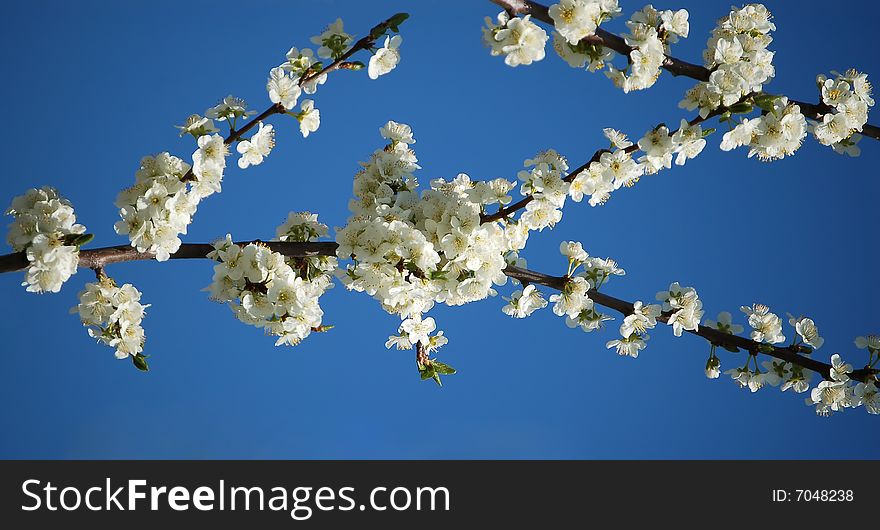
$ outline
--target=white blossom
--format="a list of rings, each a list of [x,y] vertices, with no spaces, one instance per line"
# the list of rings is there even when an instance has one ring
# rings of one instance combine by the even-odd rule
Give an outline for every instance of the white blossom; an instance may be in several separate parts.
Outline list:
[[[528,65],[533,62],[542,60],[545,55],[545,44],[549,37],[544,30],[531,21],[531,15],[510,18],[506,12],[502,11],[497,18],[497,25],[487,16],[486,23],[487,27],[483,29],[483,42],[489,48],[492,56],[504,55],[506,65],[513,67],[520,65]]]
[[[826,380],[819,383],[818,386],[812,389],[810,396],[805,402],[809,405],[814,405],[818,415],[823,416],[830,416],[833,412],[837,412],[847,405],[848,394],[847,390],[848,386],[847,382]]]
[[[376,51],[374,55],[370,58],[368,66],[368,76],[372,79],[376,79],[380,76],[388,73],[396,67],[400,60],[400,53],[399,48],[402,42],[402,37],[398,35],[386,37],[383,47]]]
[[[849,375],[852,371],[853,368],[851,364],[845,363],[841,358],[839,354],[832,354],[831,361],[832,366],[830,372],[831,380],[838,382],[846,382],[850,380]]]
[[[272,125],[265,125],[260,121],[258,132],[253,135],[250,140],[243,140],[238,143],[236,150],[241,156],[238,161],[238,166],[242,169],[261,164],[264,158],[269,155],[275,144],[275,131]]]
[[[615,348],[619,356],[627,356],[637,358],[640,350],[644,349],[646,346],[646,342],[650,337],[646,334],[642,335],[634,334],[628,337],[612,340],[606,343],[606,347],[610,349]]]
[[[311,38],[312,43],[320,46],[317,51],[317,55],[322,58],[338,58],[347,50],[354,37],[344,31],[344,24],[341,18],[337,18],[337,20],[325,28],[321,34]]]
[[[870,380],[856,384],[853,390],[853,406],[862,405],[869,414],[880,414],[880,395],[874,381]]]
[[[248,111],[246,102],[243,99],[229,95],[215,106],[206,110],[205,114],[206,118],[219,121],[232,121],[255,114],[255,111]],[[207,131],[207,133],[219,132],[215,130],[213,131]]]
[[[429,336],[436,328],[435,320],[431,317],[423,319],[420,314],[416,314],[401,323],[399,331],[406,334],[410,343],[413,344],[419,343],[426,344],[429,342]]]
[[[812,319],[804,317],[795,317],[789,313],[789,324],[794,327],[797,333],[802,338],[803,342],[815,350],[821,347],[824,343],[824,339],[819,334],[817,327]]]
[[[877,353],[880,349],[880,335],[869,335],[867,336],[860,336],[856,338],[854,342],[856,347],[860,349],[868,349],[872,353]]]
[[[721,366],[720,359],[713,354],[707,361],[704,372],[707,378],[712,379],[716,379],[720,377],[721,371]]]
[[[203,135],[219,132],[214,125],[213,120],[209,118],[200,116],[199,114],[193,114],[188,117],[183,126],[176,126],[180,131],[180,137],[190,133],[193,137],[197,138]]]
[[[308,137],[311,132],[316,132],[320,125],[320,111],[314,107],[314,101],[310,99],[304,99],[301,105],[301,111],[297,116],[297,120],[299,121],[300,131],[304,138]]]
[[[642,301],[636,301],[633,305],[633,312],[626,316],[620,328],[620,332],[621,336],[627,338],[634,334],[644,335],[647,329],[652,329],[656,326],[657,318],[661,313],[661,306],[656,304],[644,305]]]
[[[295,106],[302,91],[295,78],[292,76],[281,67],[276,67],[271,70],[267,85],[267,89],[271,103],[280,104],[287,110],[291,110]]]
[[[543,299],[542,294],[531,284],[522,289],[513,293],[510,298],[503,297],[510,303],[502,308],[504,313],[515,318],[524,318],[529,316],[535,311],[547,306],[547,301]]]

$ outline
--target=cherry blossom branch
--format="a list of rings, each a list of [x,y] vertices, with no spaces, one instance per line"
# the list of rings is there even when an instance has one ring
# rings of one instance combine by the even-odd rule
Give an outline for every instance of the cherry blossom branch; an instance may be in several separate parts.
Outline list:
[[[505,207],[501,208],[493,214],[481,214],[481,223],[493,222],[504,218],[527,206],[527,205],[535,199],[532,195],[528,195],[522,199]],[[589,160],[569,173],[562,181],[571,183],[580,173],[588,169],[591,164],[599,161],[602,154],[610,150],[603,148],[597,150]],[[724,113],[728,109],[725,107],[720,107],[704,117],[698,116],[688,122],[692,126],[703,122],[713,117]],[[631,154],[639,149],[638,143],[634,143],[621,151]],[[753,96],[753,94],[749,94],[740,99],[741,102]],[[670,136],[678,130],[670,131]]]
[[[696,330],[687,332],[704,338],[711,343],[719,346],[745,350],[754,355],[761,353],[802,367],[818,373],[826,379],[830,378],[831,365],[799,354],[811,351],[801,346],[794,345],[782,347],[757,342],[740,336],[728,334],[707,326],[701,326]],[[84,250],[79,251],[79,265],[99,271],[109,264],[137,261],[153,261],[155,257],[152,252],[140,252],[129,246],[115,246]],[[240,246],[256,243],[267,246],[273,251],[291,257],[335,256],[338,245],[334,242],[286,242],[253,240],[235,243]],[[539,284],[561,291],[569,278],[562,276],[554,276],[509,265],[503,270],[506,275],[523,283]],[[588,294],[594,303],[626,315],[633,313],[633,303],[591,289]],[[212,244],[194,243],[184,243],[170,259],[205,259],[214,248]],[[23,252],[0,256],[0,273],[12,272],[26,268],[29,263]],[[862,381],[880,372],[876,369],[866,368],[855,370],[850,375],[852,379]],[[656,320],[667,323],[670,313],[663,313]]]
[[[81,249],[79,253],[79,266],[94,269],[102,268],[107,265],[124,262],[150,260],[154,260],[156,255],[152,252],[140,252],[128,244],[94,249]],[[235,243],[244,247],[251,243],[259,243],[267,246],[272,250],[289,257],[308,257],[322,255],[335,255],[335,250],[338,245],[334,242],[315,242],[309,243],[253,240]],[[210,244],[187,243],[181,245],[179,250],[175,253],[170,255],[170,259],[192,259],[205,258],[215,248]],[[0,256],[0,273],[12,272],[25,269],[29,264],[24,251]]]
[[[782,347],[757,342],[740,336],[729,334],[707,326],[701,326],[696,330],[684,330],[690,333],[704,338],[713,344],[746,350],[751,354],[763,353],[775,358],[795,364],[818,373],[826,379],[830,379],[831,365],[803,355],[799,355],[811,351],[795,345]],[[504,272],[507,276],[525,283],[539,284],[561,291],[569,278],[553,276],[508,265]],[[587,292],[594,303],[619,312],[625,316],[633,313],[633,303],[616,298],[593,289]],[[863,381],[874,374],[879,373],[877,369],[866,368],[854,371],[849,375],[853,379]],[[671,312],[664,312],[657,320],[666,323]]]
[[[530,15],[535,19],[551,26],[555,25],[546,6],[530,0],[490,0],[512,14]],[[705,67],[678,59],[667,55],[661,67],[675,76],[684,76],[700,81],[708,82],[711,71]],[[633,49],[620,36],[597,27],[595,33],[582,40],[588,43],[605,47],[627,57]],[[799,106],[802,114],[811,119],[821,121],[824,114],[831,112],[833,109],[823,103],[815,104],[789,99],[790,102]],[[869,124],[865,124],[860,134],[880,141],[880,127]]]
[[[357,41],[354,45],[338,58],[328,65],[317,71],[305,74],[298,80],[297,85],[301,87],[310,81],[340,69],[346,69],[352,64],[347,61],[360,51],[371,49],[375,43],[377,36],[385,30],[398,15],[394,15],[374,26],[366,36]],[[229,145],[238,140],[259,123],[276,114],[284,114],[288,110],[280,103],[275,103],[238,129],[231,129],[229,134],[224,140],[224,144]],[[180,178],[184,182],[196,180],[192,167]]]

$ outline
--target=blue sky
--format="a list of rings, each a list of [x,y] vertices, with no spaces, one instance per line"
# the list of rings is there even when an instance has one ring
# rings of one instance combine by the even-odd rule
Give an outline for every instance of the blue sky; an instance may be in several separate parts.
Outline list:
[[[604,348],[617,327],[593,335],[570,329],[547,309],[522,322],[503,316],[501,298],[431,312],[451,341],[439,357],[460,370],[441,388],[418,379],[412,355],[383,348],[398,322],[366,295],[335,288],[322,298],[326,322],[337,327],[294,348],[275,348],[271,339],[235,320],[227,307],[212,303],[201,289],[211,282],[210,261],[122,263],[107,270],[120,282],[133,282],[152,306],[145,321],[152,371],[141,374],[92,341],[69,310],[91,273],[83,270],[56,295],[26,294],[19,273],[2,275],[4,367],[0,375],[0,458],[877,458],[878,421],[860,409],[818,419],[800,396],[772,389],[750,394],[726,379],[709,381],[702,374],[709,344],[658,328],[639,359],[621,358]],[[498,13],[490,2],[436,1],[203,2],[137,1],[71,3],[15,2],[5,6],[6,30],[0,36],[0,66],[7,76],[0,88],[6,128],[0,198],[7,202],[28,188],[50,183],[71,199],[98,246],[127,243],[113,232],[115,194],[131,183],[140,157],[166,149],[186,158],[194,147],[171,126],[232,92],[260,111],[269,104],[264,88],[267,71],[339,15],[358,36],[395,11],[408,11],[400,67],[376,82],[353,72],[335,73],[314,99],[322,114],[322,129],[303,141],[293,120],[276,120],[278,146],[264,165],[244,172],[230,168],[221,193],[204,200],[185,240],[202,243],[230,232],[238,239],[269,238],[288,211],[311,210],[332,227],[344,224],[356,165],[381,144],[377,129],[390,118],[413,126],[422,182],[466,172],[473,178],[515,177],[524,159],[552,146],[578,165],[603,144],[602,127],[616,127],[636,137],[660,121],[674,124],[687,115],[675,105],[693,81],[666,75],[649,91],[625,95],[601,75],[573,70],[551,53],[540,64],[512,69],[488,54],[479,40],[483,17]],[[865,139],[862,157],[850,160],[809,140],[793,158],[770,164],[719,150],[717,134],[700,157],[616,194],[605,207],[568,203],[561,225],[532,237],[525,253],[533,269],[562,275],[559,241],[580,240],[591,254],[616,258],[628,273],[605,290],[622,298],[648,300],[674,280],[698,288],[708,316],[755,302],[814,318],[827,342],[817,355],[826,359],[836,350],[856,364],[866,361],[852,344],[854,336],[879,332],[876,222],[880,144]],[[767,89],[814,102],[816,73],[854,67],[880,76],[873,37],[879,8],[865,0],[842,17],[824,17],[819,30],[813,13],[794,2],[768,2],[778,27],[772,44],[778,74]],[[655,6],[690,10],[691,36],[674,47],[674,54],[697,63],[710,29],[730,4],[691,0]],[[724,369],[743,363],[742,354],[722,354]],[[642,6],[623,0],[626,16]],[[606,26],[620,33],[623,19]]]

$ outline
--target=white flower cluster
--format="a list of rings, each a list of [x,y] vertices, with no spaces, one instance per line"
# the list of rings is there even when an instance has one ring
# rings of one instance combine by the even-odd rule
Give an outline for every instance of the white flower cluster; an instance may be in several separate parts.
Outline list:
[[[312,49],[292,47],[287,53],[285,62],[270,71],[267,83],[267,90],[271,102],[282,105],[300,123],[300,131],[304,138],[313,132],[317,131],[320,125],[320,113],[311,99],[304,99],[301,103],[299,112],[292,112],[302,94],[314,94],[319,86],[324,84],[328,77],[326,73],[315,75],[321,66]],[[338,58],[349,48],[353,37],[343,31],[341,18],[334,22],[320,35],[312,38],[312,42],[321,46],[316,54],[321,58]],[[386,39],[386,47],[376,53],[370,63],[371,72],[377,68],[384,73],[394,68],[399,60],[399,53],[396,48],[400,44],[400,40],[394,41],[393,49],[389,49],[390,41]],[[381,66],[373,66],[373,60],[378,56],[382,58]]]
[[[814,125],[813,132],[818,141],[824,145],[832,146],[836,152],[857,157],[860,151],[856,143],[862,136],[857,134],[867,122],[869,108],[873,106],[872,87],[865,74],[851,69],[843,74],[834,72],[836,76],[833,80],[823,75],[817,76],[817,84],[821,92],[822,102],[834,110],[822,116],[822,122]]]
[[[772,62],[774,53],[766,49],[772,41],[770,34],[775,28],[769,11],[762,4],[750,4],[740,8],[733,7],[728,16],[720,19],[709,40],[703,54],[705,66],[712,71],[708,82],[700,82],[688,91],[678,106],[691,110],[698,108],[702,117],[706,117],[710,112],[720,107],[733,105],[749,93],[762,91],[762,85],[776,74]]]
[[[636,161],[633,157],[635,147],[624,134],[612,129],[604,129],[605,135],[611,142],[611,151],[605,152],[585,170],[577,174],[571,182],[569,189],[569,194],[575,202],[581,202],[585,194],[590,197],[588,202],[592,206],[604,204],[615,190],[635,185],[644,174],[653,174],[664,168],[671,168],[674,159],[676,165],[684,165],[687,160],[694,158],[702,152],[706,144],[705,135],[712,131],[704,132],[699,124],[690,125],[686,120],[682,119],[679,129],[671,133],[665,125],[661,125],[645,134],[638,142],[637,146],[644,154]]]
[[[236,318],[245,323],[262,329],[269,335],[277,337],[276,345],[297,345],[313,331],[323,330],[322,323],[323,311],[318,302],[325,291],[333,286],[331,273],[336,267],[336,258],[321,256],[301,258],[288,258],[263,244],[251,243],[244,247],[234,244],[229,234],[225,239],[214,243],[214,250],[207,256],[219,262],[215,265],[212,284],[206,289],[215,301],[229,304]],[[304,212],[290,214],[287,220],[277,231],[281,241],[313,241],[327,233],[327,227],[317,221],[317,215]]]
[[[619,14],[621,10],[618,5],[617,0],[561,0],[560,3],[549,6],[549,16],[553,19],[555,28],[559,35],[565,39],[569,44],[576,45],[587,36],[594,35],[596,30],[601,23]]]
[[[542,60],[545,55],[545,44],[549,37],[544,30],[531,21],[531,16],[519,17],[510,17],[507,12],[503,11],[497,16],[497,24],[490,18],[486,16],[486,26],[483,30],[483,42],[489,48],[492,56],[505,55],[504,61],[508,66],[529,65],[533,62]]]
[[[595,71],[604,67],[606,61],[613,57],[614,52],[602,46],[586,42],[582,42],[584,38],[595,34],[596,30],[600,24],[619,15],[621,11],[616,0],[564,0],[549,7],[549,15],[554,20],[553,46],[558,55],[566,61],[572,67],[581,68],[589,62],[587,68],[591,71]]]
[[[809,383],[813,374],[800,366],[778,360],[768,360],[761,363],[766,371],[760,371],[756,354],[750,354],[745,365],[725,371],[741,388],[747,388],[753,393],[767,386],[777,387],[781,385],[781,390],[785,391],[790,388],[797,393],[802,393],[809,389]],[[756,368],[750,367],[753,362]]]
[[[824,380],[814,387],[806,401],[807,405],[815,406],[818,415],[827,416],[844,408],[852,408],[863,405],[869,414],[880,414],[880,400],[873,376],[854,385],[850,377],[854,367],[842,360],[838,353],[831,356],[831,367],[828,380]],[[725,371],[742,388],[755,392],[767,386],[780,387],[782,391],[791,389],[798,394],[808,391],[812,373],[800,365],[774,359],[763,362],[764,372],[760,369],[757,358],[758,352],[751,352],[744,366]],[[776,344],[786,340],[782,332],[782,320],[761,303],[740,308],[748,317],[748,322],[752,330],[750,337],[754,341]],[[804,344],[810,347],[804,355],[809,356],[812,351],[822,346],[824,342],[811,318],[789,316],[789,324],[795,328],[797,337],[792,346]],[[737,334],[743,331],[743,327],[733,323],[731,313],[723,312],[718,314],[718,321],[707,321],[705,325],[729,334]],[[867,367],[873,367],[876,355],[880,361],[880,336],[857,337],[855,343],[857,347],[869,350],[870,356]],[[720,373],[720,361],[715,355],[715,345],[706,366],[706,375],[710,378],[717,378]]]
[[[217,137],[222,145],[222,138],[214,134],[199,137],[199,149],[200,171],[195,181],[184,182],[183,178],[189,171],[191,165],[166,152],[153,156],[144,157],[137,172],[135,185],[120,192],[115,202],[121,218],[114,226],[116,233],[128,235],[132,246],[140,252],[154,252],[158,261],[165,261],[178,250],[181,242],[178,236],[185,233],[201,199],[219,190],[222,177],[222,166],[211,164],[219,148],[221,160],[225,151],[225,144],[218,148]],[[210,159],[205,153],[210,153]]]
[[[795,393],[802,393],[808,390],[812,373],[804,368],[785,361],[771,360],[762,363],[766,371],[760,371],[756,354],[751,352],[744,366],[725,371],[742,388],[749,388],[753,393],[766,386],[781,386],[782,392],[792,388]],[[741,309],[748,317],[750,326],[754,329],[751,335],[752,340],[771,343],[784,341],[781,335],[781,321],[776,315],[772,314],[766,306],[756,304],[751,307],[745,307]],[[728,334],[737,335],[743,331],[743,326],[733,323],[730,312],[720,312],[717,321],[707,320],[704,325]],[[715,355],[715,345],[713,345],[709,360],[706,366],[706,375],[710,378],[718,378],[720,374],[720,361]],[[799,319],[804,321],[800,329],[813,339],[819,336],[813,324],[813,332],[807,332],[807,321],[813,322],[809,319]],[[796,319],[792,318],[793,326]],[[754,362],[754,369],[750,368]]]
[[[145,314],[145,310],[149,305],[140,304],[141,293],[129,283],[120,287],[109,277],[102,275],[98,282],[88,283],[78,296],[79,302],[70,312],[78,314],[83,325],[87,327],[89,335],[99,342],[116,349],[115,355],[118,360],[138,356],[143,350],[146,335],[141,324]]]
[[[779,316],[771,312],[768,306],[761,304],[754,304],[751,306],[742,306],[741,310],[748,318],[748,324],[753,330],[750,334],[750,338],[757,342],[764,342],[770,344],[776,344],[785,341],[785,337],[782,331],[782,321]]]
[[[28,287],[26,291],[40,293],[49,292],[58,293],[65,282],[76,272],[79,259],[79,246],[84,240],[85,227],[77,222],[71,202],[59,195],[56,189],[47,186],[37,189],[30,189],[24,195],[16,197],[5,213],[13,216],[14,220],[10,223],[6,240],[15,252],[24,252],[29,263],[25,273],[25,281],[21,284]]]
[[[731,334],[735,335],[740,333],[744,330],[743,326],[733,323],[731,313],[723,311],[718,314],[717,321],[713,320],[705,320],[704,326],[715,329],[723,333]],[[720,359],[715,355],[716,345],[712,344],[709,357],[705,369],[706,378],[715,379],[720,378],[721,368]]]
[[[747,144],[750,148],[748,155],[750,157],[757,155],[761,161],[771,161],[783,158],[794,153],[801,145],[806,136],[807,126],[806,121],[798,105],[789,104],[787,97],[775,97],[770,105],[765,109],[767,113],[752,119],[745,118],[730,131],[724,134],[720,147],[724,152]]]
[[[308,73],[312,73],[318,62],[312,49],[307,48],[299,49],[292,46],[286,55],[286,60],[278,67],[289,74],[287,81],[282,81],[285,86],[270,85],[273,77],[281,78],[280,73],[274,71],[275,75],[270,72],[270,84],[267,84],[267,88],[270,92],[270,100],[273,96],[272,88],[275,88],[274,95],[281,101],[281,95],[287,96],[294,95],[293,100],[288,108],[293,108],[302,92],[310,95],[316,93],[318,85],[323,85],[328,77],[326,73],[311,78],[300,87],[299,80]],[[292,85],[289,81],[294,81]]]
[[[854,383],[849,376],[853,369],[852,365],[844,362],[838,354],[833,354],[831,360],[830,379],[821,381],[811,392],[810,397],[805,400],[807,406],[815,406],[816,413],[821,416],[828,416],[845,408],[853,408],[863,405],[869,414],[880,414],[880,395],[875,383],[875,379],[870,378],[865,382]]]
[[[636,12],[626,24],[631,32],[623,35],[626,44],[633,48],[629,54],[627,67],[622,70],[610,65],[606,74],[616,86],[627,92],[649,88],[655,83],[659,76],[671,44],[677,42],[679,37],[686,38],[689,32],[688,13],[685,9],[674,12],[670,10],[659,11],[648,5]]]
[[[590,257],[579,242],[568,241],[560,244],[560,252],[568,259],[568,271],[566,275],[569,279],[559,294],[551,296],[550,301],[554,303],[553,311],[557,316],[566,316],[566,325],[571,328],[579,327],[585,332],[590,332],[601,328],[604,322],[613,318],[596,310],[593,300],[589,296],[589,291],[601,287],[611,276],[626,274],[613,260]]]
[[[390,143],[374,153],[355,176],[353,189],[355,197],[349,204],[352,214],[345,227],[337,228],[338,258],[354,260],[338,276],[348,289],[367,293],[376,298],[387,312],[397,314],[403,319],[419,319],[437,303],[455,306],[483,299],[495,294],[494,285],[505,285],[507,278],[503,271],[508,259],[516,260],[516,252],[525,246],[530,225],[525,222],[481,222],[481,214],[488,205],[509,203],[513,182],[502,179],[476,183],[463,173],[450,181],[434,179],[430,188],[419,193],[414,171],[419,168],[415,154],[410,147],[415,141],[410,126],[390,121],[379,131]]]
[[[626,316],[620,327],[621,339],[612,340],[605,345],[609,348],[616,348],[618,355],[637,358],[640,350],[646,348],[646,341],[650,338],[646,331],[656,326],[657,319],[661,314],[661,306],[656,304],[644,305],[643,301],[636,301],[633,305],[633,312]]]
[[[282,105],[288,112],[295,107],[303,90],[299,84],[299,78],[293,69],[290,74],[285,68],[286,64],[271,70],[267,84],[267,88],[270,100],[274,103]],[[299,113],[290,113],[300,122],[300,131],[304,137],[317,130],[320,123],[320,113],[314,106],[314,100],[306,99],[302,102]],[[295,52],[294,48],[289,53]],[[322,77],[327,75],[322,73]]]
[[[528,203],[519,221],[527,226],[529,230],[537,230],[541,231],[545,228],[552,227],[561,220],[563,207],[571,184],[564,180],[567,175],[568,164],[565,158],[552,149],[540,153],[533,159],[527,159],[524,163],[525,170],[518,172],[518,179],[522,182],[520,193],[525,196],[531,196],[533,200]]]
[[[683,330],[697,331],[703,314],[702,305],[695,289],[691,287],[681,287],[678,282],[673,282],[667,290],[658,292],[655,298],[663,303],[662,310],[670,313],[667,324],[673,327],[674,336],[681,336]]]

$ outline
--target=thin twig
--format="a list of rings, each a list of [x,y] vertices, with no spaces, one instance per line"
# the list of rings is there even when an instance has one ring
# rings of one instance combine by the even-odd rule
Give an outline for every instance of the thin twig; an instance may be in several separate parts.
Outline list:
[[[493,214],[481,214],[481,223],[486,223],[500,220],[525,207],[534,200],[533,195],[528,195],[522,199],[505,207],[501,208]],[[602,154],[610,150],[603,148],[596,151],[588,161],[573,170],[562,180],[569,183],[573,181],[580,173],[588,169],[591,164],[599,161]],[[688,122],[692,127],[726,111],[726,107],[721,107],[704,117],[698,116]],[[634,144],[622,150],[631,154],[640,148],[635,142]],[[740,101],[747,99],[753,95],[751,94],[743,97]],[[675,134],[677,129],[669,132],[670,135]]]
[[[372,36],[374,30],[388,25],[390,18],[378,24],[364,37],[359,40],[346,52],[327,66],[316,72],[305,74],[299,79],[297,84],[301,87],[308,82],[337,70],[359,51],[369,49],[375,44],[375,40]],[[281,103],[275,103],[237,130],[231,130],[229,135],[224,140],[224,144],[229,145],[238,140],[259,123],[276,114],[283,114],[288,111]],[[196,180],[191,167],[180,179],[184,182]]]

